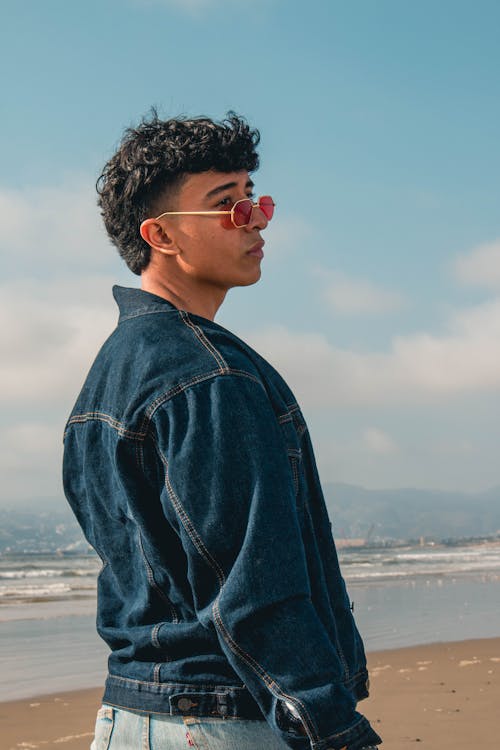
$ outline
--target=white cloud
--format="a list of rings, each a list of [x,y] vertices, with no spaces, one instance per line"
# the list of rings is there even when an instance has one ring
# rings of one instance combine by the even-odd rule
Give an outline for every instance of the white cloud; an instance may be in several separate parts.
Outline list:
[[[401,308],[405,302],[403,295],[397,292],[384,289],[365,279],[354,278],[340,272],[335,272],[323,269],[317,269],[314,274],[328,282],[323,291],[323,297],[328,307],[337,313],[348,315],[385,314]]]
[[[125,269],[116,251],[107,238],[101,221],[91,178],[71,177],[64,183],[54,186],[18,190],[0,189],[0,248],[5,281],[0,286],[0,350],[3,354],[0,370],[0,402],[6,405],[17,404],[20,411],[27,405],[59,404],[60,409],[68,408],[76,395],[93,357],[106,335],[116,324],[117,310],[111,296],[111,287],[116,278],[111,269]]]
[[[456,260],[454,264],[454,271],[457,278],[462,282],[467,284],[483,286],[489,288],[500,289],[500,240],[495,242],[484,244],[478,246],[468,253],[460,256]]]
[[[362,434],[362,444],[368,452],[381,456],[382,455],[388,455],[397,451],[397,445],[387,433],[379,429],[371,427],[367,427]]]
[[[253,334],[250,338],[252,344],[267,357],[284,373],[302,401],[310,406],[326,408],[337,404],[393,404],[435,400],[460,394],[500,389],[500,299],[453,313],[448,322],[448,333],[440,336],[424,332],[404,337],[394,337],[390,352],[358,352],[333,346],[324,335],[315,333],[296,333],[282,326],[275,326]]]
[[[5,480],[1,491],[15,496],[59,491],[61,434],[64,422],[99,346],[116,324],[117,308],[111,296],[111,284],[125,267],[103,233],[91,179],[74,178],[58,186],[14,191],[0,188],[0,247],[5,281],[0,286],[0,395],[4,425],[0,438],[0,465]],[[500,388],[500,298],[472,307],[452,312],[443,335],[426,332],[394,338],[388,351],[357,351],[339,348],[319,333],[297,333],[283,327],[270,327],[247,338],[282,371],[305,406],[321,407],[322,411],[341,404],[392,404],[436,403],[449,396]],[[403,304],[401,296],[362,281],[339,275],[324,276],[337,310],[346,314],[383,312]],[[351,440],[349,451],[353,467],[378,467],[387,463],[376,458],[397,452],[398,463],[403,453],[388,434],[371,425]],[[313,229],[301,220],[273,222],[266,233],[266,258],[279,261],[311,243]],[[460,267],[464,278],[494,278],[497,250],[480,251],[476,249]],[[17,489],[21,477],[23,489]]]
[[[117,309],[111,297],[111,277],[88,277],[76,280],[59,280],[44,284],[33,281],[16,282],[0,287],[0,349],[4,355],[0,369],[0,402],[6,405],[18,404],[20,410],[28,406],[48,407],[49,403],[57,404],[59,409],[68,409],[76,396],[94,356],[106,335],[116,325]]]
[[[96,197],[91,178],[72,177],[61,185],[17,190],[0,188],[0,252],[2,256],[2,268],[4,277],[28,277],[48,275],[63,276],[81,269],[102,271],[116,264],[117,252],[107,239],[96,203]]]

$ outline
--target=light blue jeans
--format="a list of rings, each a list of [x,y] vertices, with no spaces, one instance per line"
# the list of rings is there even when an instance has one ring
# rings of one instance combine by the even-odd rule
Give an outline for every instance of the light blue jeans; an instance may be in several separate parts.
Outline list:
[[[275,735],[265,720],[251,720],[185,716],[177,716],[137,713],[105,705],[98,710],[95,729],[95,737],[89,750],[190,750],[254,750],[262,748],[269,750],[286,750],[287,746]]]

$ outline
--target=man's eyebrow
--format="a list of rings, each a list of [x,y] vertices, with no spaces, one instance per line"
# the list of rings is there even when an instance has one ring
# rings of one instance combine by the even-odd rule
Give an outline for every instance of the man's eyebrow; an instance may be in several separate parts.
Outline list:
[[[206,198],[210,198],[220,193],[232,188],[237,187],[238,183],[234,181],[224,184],[213,189],[207,193]],[[253,188],[254,184],[252,180],[248,180],[244,188]]]

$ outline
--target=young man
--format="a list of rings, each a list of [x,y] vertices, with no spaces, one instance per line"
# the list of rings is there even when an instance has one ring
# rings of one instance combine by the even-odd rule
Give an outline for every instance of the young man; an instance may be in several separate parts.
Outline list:
[[[361,750],[382,741],[356,709],[356,702],[368,695],[365,656],[340,571],[307,427],[293,395],[279,374],[248,345],[212,320],[230,288],[254,284],[260,277],[264,242],[261,236],[273,214],[274,204],[270,196],[255,200],[250,175],[257,167],[259,134],[233,113],[221,124],[204,118],[161,121],[155,116],[126,133],[119,149],[106,166],[98,184],[102,213],[109,236],[132,271],[141,275],[141,289],[113,288],[120,312],[118,325],[97,356],[67,424],[65,435],[64,480],[66,494],[87,538],[103,562],[98,584],[97,629],[111,649],[103,706],[97,716],[94,748],[165,750],[190,746],[206,750],[276,750],[287,747],[299,750]]]

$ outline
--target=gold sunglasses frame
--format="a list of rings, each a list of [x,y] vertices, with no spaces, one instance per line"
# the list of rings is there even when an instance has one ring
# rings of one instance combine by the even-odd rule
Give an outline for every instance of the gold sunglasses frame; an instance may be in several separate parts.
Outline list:
[[[275,204],[271,196],[260,196],[257,200],[257,202],[252,202],[250,198],[241,199],[235,202],[230,211],[219,211],[215,210],[207,211],[170,211],[164,212],[155,218],[155,222],[165,216],[174,215],[198,215],[202,216],[207,215],[231,215],[232,224],[237,228],[247,227],[250,222],[253,209],[258,208],[262,211],[259,201],[263,198],[270,198],[274,209]],[[252,208],[250,214],[250,220],[245,224],[236,224],[234,220],[234,210],[239,203],[249,201],[252,203]],[[269,222],[271,220],[266,217]]]

